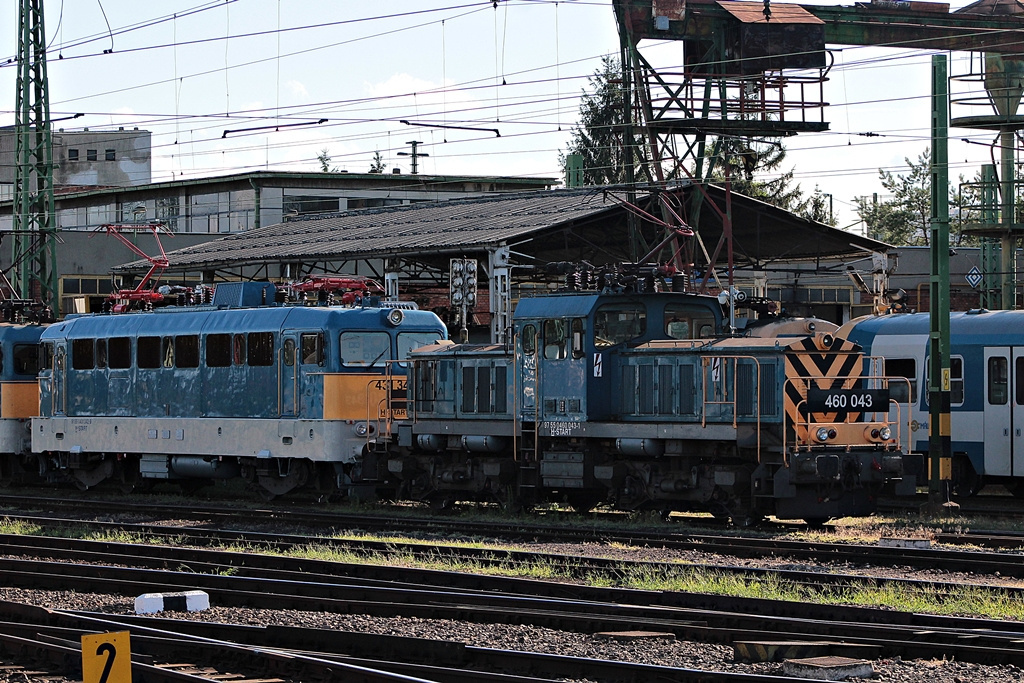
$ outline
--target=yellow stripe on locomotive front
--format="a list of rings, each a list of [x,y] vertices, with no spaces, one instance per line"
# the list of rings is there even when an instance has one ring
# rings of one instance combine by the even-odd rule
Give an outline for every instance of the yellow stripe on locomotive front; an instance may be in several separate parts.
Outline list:
[[[389,377],[379,374],[346,373],[324,375],[324,419],[354,421],[395,419],[400,420],[407,418],[405,402],[406,381],[405,377]]]
[[[37,382],[5,382],[0,384],[0,419],[24,419],[39,416],[39,388]]]

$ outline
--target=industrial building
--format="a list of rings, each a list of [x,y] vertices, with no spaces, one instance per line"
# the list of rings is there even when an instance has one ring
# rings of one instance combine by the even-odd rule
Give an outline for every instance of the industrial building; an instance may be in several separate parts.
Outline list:
[[[308,217],[360,208],[400,206],[422,202],[443,202],[455,198],[551,188],[557,181],[552,178],[524,178],[493,176],[451,176],[384,174],[260,172],[113,188],[95,188],[57,194],[54,200],[58,234],[57,265],[62,300],[72,299],[62,306],[63,312],[88,312],[95,309],[88,302],[111,292],[110,270],[137,257],[114,239],[95,234],[97,229],[105,224],[145,224],[158,220],[172,236],[164,239],[167,250],[200,244],[217,238]],[[13,228],[12,201],[0,201],[0,237]],[[159,254],[159,248],[146,230],[135,239],[146,254]],[[7,268],[12,261],[11,249],[0,243],[0,267]]]

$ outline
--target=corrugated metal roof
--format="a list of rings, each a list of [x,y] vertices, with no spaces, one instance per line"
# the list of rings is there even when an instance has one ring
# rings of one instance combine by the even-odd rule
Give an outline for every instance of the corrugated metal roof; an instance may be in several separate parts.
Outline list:
[[[248,231],[168,253],[171,269],[204,269],[248,263],[361,259],[419,252],[458,252],[478,250],[553,226],[591,217],[604,211],[621,210],[614,199],[592,190],[585,192],[554,191],[432,202],[420,202],[409,205],[346,212],[335,216],[286,222]],[[117,270],[137,270],[147,264],[137,260]]]
[[[171,271],[195,271],[278,263],[347,261],[407,256],[421,257],[480,252],[490,247],[573,227],[573,232],[549,245],[548,255],[555,257],[575,242],[602,235],[603,243],[628,244],[625,226],[626,209],[617,199],[625,190],[590,189],[542,191],[432,202],[356,211],[277,224],[232,235],[167,253]],[[887,249],[885,244],[815,222],[756,200],[735,194],[732,199],[733,237],[738,265],[776,259],[805,259]],[[711,210],[704,210],[698,228],[709,250],[723,233],[720,219]],[[150,267],[147,261],[136,261],[116,268],[115,272],[143,272]],[[710,185],[707,192],[722,206],[724,190]],[[684,193],[695,191],[691,185],[674,191]],[[649,199],[642,196],[638,203],[645,204]]]
[[[824,21],[809,12],[798,5],[772,2],[770,6],[771,10],[771,22],[764,15],[764,4],[760,2],[749,2],[729,0],[721,0],[717,3],[730,14],[743,23],[812,24],[824,24]]]

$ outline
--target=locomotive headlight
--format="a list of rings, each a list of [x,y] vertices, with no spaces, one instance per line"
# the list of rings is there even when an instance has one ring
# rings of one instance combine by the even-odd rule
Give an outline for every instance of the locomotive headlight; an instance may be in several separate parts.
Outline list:
[[[826,427],[822,427],[817,430],[815,434],[816,438],[819,442],[824,442],[828,440],[829,436],[829,431]]]
[[[353,428],[355,434],[360,437],[366,436],[368,434],[369,430],[367,423],[361,422],[356,424]]]
[[[388,323],[394,326],[397,326],[401,324],[404,318],[404,312],[400,309],[393,309],[387,314],[387,319]]]
[[[884,427],[879,430],[879,438],[884,441],[889,441],[892,437],[892,430],[888,427]]]

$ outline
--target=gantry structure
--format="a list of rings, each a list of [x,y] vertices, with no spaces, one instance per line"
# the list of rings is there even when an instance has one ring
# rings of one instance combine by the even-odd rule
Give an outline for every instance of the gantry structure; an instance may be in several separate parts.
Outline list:
[[[979,232],[1002,240],[1002,307],[1013,308],[1013,252],[1023,226],[1014,221],[1013,134],[1024,125],[1016,110],[1021,96],[1022,72],[1020,54],[1024,52],[1024,6],[1017,0],[984,0],[952,13],[946,3],[886,0],[843,6],[802,5],[738,0],[613,0],[621,43],[623,106],[627,113],[623,141],[643,140],[642,148],[625,157],[640,160],[627,173],[627,181],[666,187],[676,178],[688,178],[704,188],[714,176],[729,186],[730,174],[756,159],[752,145],[767,144],[792,135],[829,130],[825,114],[824,86],[832,63],[827,44],[977,52],[983,65],[977,80],[984,90],[960,101],[994,107],[994,112],[953,120],[951,125],[1004,131],[1002,176],[987,191],[995,205],[987,206],[990,222],[976,227]],[[692,266],[691,287],[700,292],[719,279],[715,270],[723,259],[731,282],[733,247],[728,191],[723,202],[714,202],[707,192],[691,193],[689,206],[672,206],[664,201],[661,218],[667,226],[698,223],[702,211],[712,211],[724,225],[717,244],[703,244],[698,233],[690,244],[673,244],[671,257],[681,266]],[[643,40],[680,41],[682,65],[668,70],[653,66],[638,49]]]

